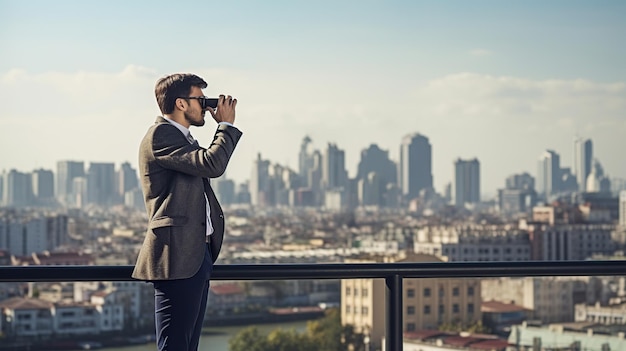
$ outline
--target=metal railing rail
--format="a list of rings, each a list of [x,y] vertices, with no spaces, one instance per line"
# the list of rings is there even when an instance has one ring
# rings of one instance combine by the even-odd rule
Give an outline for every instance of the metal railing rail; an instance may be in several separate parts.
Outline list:
[[[251,264],[215,265],[212,275],[213,280],[283,280],[306,279],[346,279],[381,278],[386,280],[386,350],[402,350],[402,282],[404,278],[452,278],[497,277],[564,276],[603,276],[626,275],[626,261],[523,261],[521,262],[464,262],[442,263],[358,263],[336,264]],[[133,281],[131,274],[133,266],[1,266],[0,271],[0,282],[47,282],[70,281]]]

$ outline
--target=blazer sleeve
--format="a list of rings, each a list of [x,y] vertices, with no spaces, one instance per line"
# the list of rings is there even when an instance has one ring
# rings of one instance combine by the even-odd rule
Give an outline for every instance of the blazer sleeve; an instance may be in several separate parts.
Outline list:
[[[202,148],[196,143],[191,145],[177,128],[168,124],[161,124],[156,127],[153,135],[152,144],[152,149],[153,155],[157,163],[162,167],[195,176],[213,178],[221,176],[225,171],[230,158],[242,134],[236,127],[227,125],[219,125],[213,138],[212,142],[208,148]]]

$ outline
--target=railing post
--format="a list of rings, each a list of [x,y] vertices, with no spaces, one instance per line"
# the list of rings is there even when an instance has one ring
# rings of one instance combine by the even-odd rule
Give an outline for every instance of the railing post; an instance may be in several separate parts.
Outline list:
[[[402,299],[402,277],[397,274],[385,277],[386,285],[386,325],[385,348],[386,351],[402,351],[403,347],[403,314],[402,308],[403,304]]]

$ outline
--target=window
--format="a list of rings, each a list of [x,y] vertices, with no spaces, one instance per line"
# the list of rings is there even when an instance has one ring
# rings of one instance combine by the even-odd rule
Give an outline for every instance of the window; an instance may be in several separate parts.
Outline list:
[[[415,323],[408,323],[406,327],[406,330],[409,331],[414,331],[416,330],[416,326]]]
[[[351,289],[350,287],[346,287],[346,296],[350,296],[351,294]]]
[[[346,312],[348,315],[351,311],[351,307],[350,305],[346,305]]]
[[[415,290],[413,289],[408,289],[407,292],[407,297],[415,297]]]
[[[415,313],[415,306],[407,306],[407,314],[410,315],[414,315]]]
[[[429,288],[424,288],[423,295],[425,297],[430,297],[431,295],[431,289]]]
[[[439,297],[444,297],[445,293],[445,291],[443,287],[440,287],[439,290]]]
[[[443,304],[440,304],[439,307],[439,313],[440,315],[444,314],[445,310],[445,308]]]
[[[362,308],[362,315],[368,315],[369,312],[368,307],[364,306]]]
[[[454,287],[452,291],[452,295],[455,296],[459,296],[459,289],[458,287]]]
[[[453,313],[459,313],[460,311],[459,304],[453,304],[453,309],[452,307]]]
[[[469,286],[467,290],[467,295],[470,296],[474,296],[474,288],[473,286]]]
[[[473,303],[469,303],[467,306],[467,310],[468,314],[470,314],[474,313],[474,305]]]
[[[356,287],[354,290],[354,296],[358,296],[358,293],[359,291]]]
[[[423,312],[426,316],[427,315],[431,313],[431,310],[430,305],[424,305]]]
[[[368,290],[367,288],[363,288],[362,291],[362,295],[363,297],[367,297],[368,295]]]

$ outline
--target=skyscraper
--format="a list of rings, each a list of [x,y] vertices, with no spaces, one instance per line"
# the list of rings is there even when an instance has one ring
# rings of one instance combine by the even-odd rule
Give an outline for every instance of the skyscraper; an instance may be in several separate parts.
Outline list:
[[[583,192],[586,191],[586,186],[588,177],[592,170],[593,150],[593,145],[591,139],[575,138],[574,163],[574,173],[576,177],[579,191]]]
[[[574,141],[574,174],[578,183],[578,191],[585,191],[587,184],[587,178],[591,172],[591,168],[593,165],[593,144],[590,139],[576,138]]]
[[[390,159],[387,151],[380,149],[376,144],[372,144],[368,148],[361,151],[361,158],[358,165],[357,176],[358,180],[366,179],[369,175],[372,172],[376,173],[383,188],[389,183],[396,184],[397,180],[397,169],[396,164],[392,161]]]
[[[115,170],[114,163],[99,163],[91,162],[89,168],[87,179],[87,191],[88,203],[104,206],[111,205],[117,203],[117,193],[115,190]]]
[[[428,138],[420,134],[416,133],[407,135],[402,139],[400,151],[400,166],[399,183],[402,195],[408,198],[416,198],[422,189],[433,189],[432,162],[432,148]]]
[[[33,194],[37,200],[46,200],[50,199],[54,197],[54,173],[50,170],[39,169],[32,172],[32,180]]]
[[[122,163],[118,172],[117,181],[117,192],[122,198],[126,192],[132,190],[138,186],[138,179],[136,170],[127,162]]]
[[[30,174],[19,172],[13,169],[6,174],[4,178],[4,189],[3,193],[4,197],[4,205],[6,206],[21,207],[30,205],[33,197]]]
[[[475,204],[480,202],[480,164],[478,159],[466,160],[458,159],[455,163],[455,187],[454,191],[455,197],[454,202],[456,206],[461,207],[465,206],[465,204]]]
[[[329,143],[323,156],[322,173],[322,184],[325,189],[330,189],[345,188],[347,185],[347,172],[345,168],[345,154],[344,150],[339,149],[336,144]]]
[[[298,174],[303,181],[305,187],[311,186],[308,181],[309,175],[310,170],[313,168],[314,162],[313,154],[309,151],[309,147],[312,141],[309,136],[305,136],[301,144],[300,148],[298,161],[299,163]]]
[[[622,190],[619,194],[619,225],[625,228],[626,228],[626,190]]]
[[[268,201],[269,191],[269,172],[270,162],[267,160],[262,160],[260,152],[258,153],[257,158],[254,162],[251,170],[250,187],[249,191],[250,191],[251,204],[255,206],[262,206],[269,205]]]
[[[546,150],[540,157],[538,163],[537,186],[537,193],[541,195],[546,199],[551,195],[558,193],[561,189],[560,185],[561,179],[560,156],[555,152],[551,150]]]
[[[62,204],[69,205],[73,205],[73,190],[72,185],[75,177],[82,177],[85,175],[84,164],[81,160],[80,162],[74,161],[57,161],[56,190],[55,192],[58,199]]]

